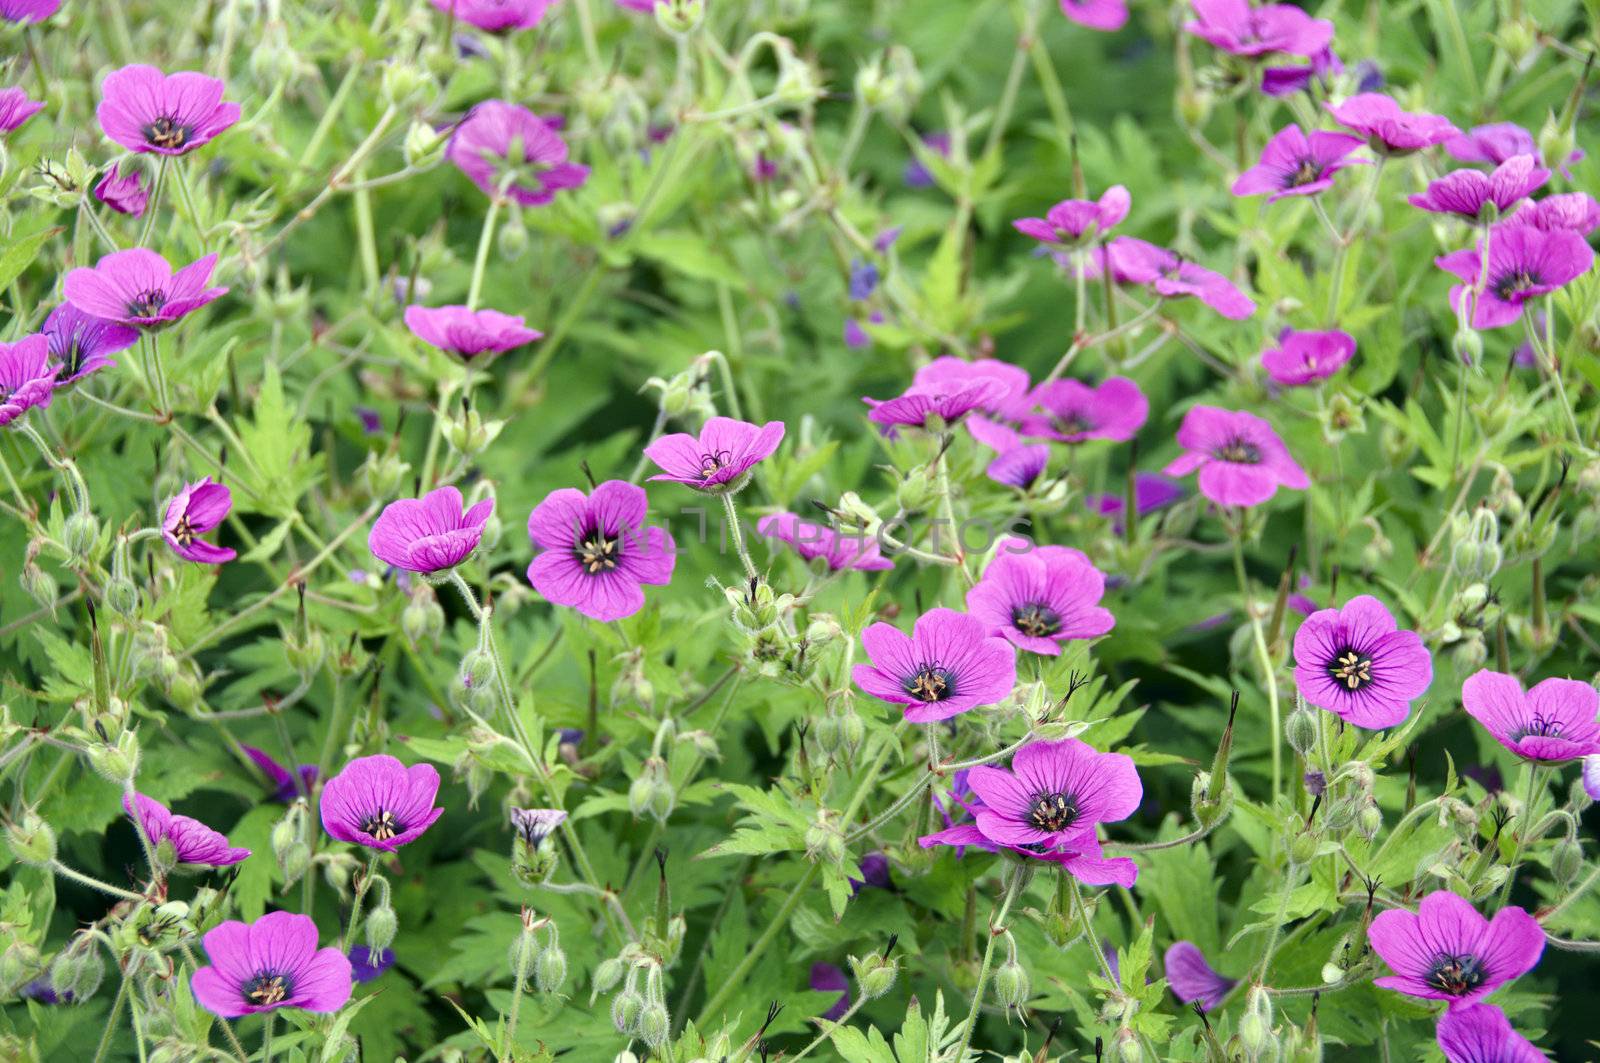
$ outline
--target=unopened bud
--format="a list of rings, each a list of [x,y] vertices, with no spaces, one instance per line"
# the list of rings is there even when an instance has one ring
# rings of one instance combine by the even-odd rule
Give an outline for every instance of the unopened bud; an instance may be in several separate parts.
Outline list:
[[[8,846],[18,862],[31,866],[41,867],[51,864],[56,857],[57,849],[56,837],[52,828],[32,810],[25,810],[18,819],[6,825],[5,834]]]
[[[645,1005],[644,997],[636,989],[626,988],[613,999],[611,1011],[612,1022],[618,1032],[628,1035],[637,1035],[640,1017]]]
[[[391,906],[386,903],[372,909],[365,918],[364,926],[366,939],[369,949],[374,953],[381,953],[389,948],[397,934],[398,924],[396,914]]]
[[[69,515],[64,522],[63,531],[64,544],[73,555],[83,561],[92,561],[99,535],[99,523],[92,512],[85,510],[80,510]]]
[[[670,1035],[670,1016],[665,1006],[657,1002],[653,1002],[646,1005],[639,1016],[637,1032],[637,1036],[653,1049],[660,1049],[667,1041]]]
[[[125,730],[118,735],[114,743],[94,743],[86,749],[86,758],[93,769],[103,778],[119,786],[132,779],[137,770],[140,756],[140,747],[136,734],[131,730]]]
[[[532,932],[522,931],[512,941],[508,950],[508,959],[513,977],[521,981],[526,982],[535,976],[535,967],[541,951],[536,937]]]
[[[1558,884],[1564,887],[1570,884],[1577,875],[1583,863],[1582,845],[1575,838],[1567,837],[1558,842],[1551,856],[1551,874]]]
[[[1316,744],[1318,735],[1318,722],[1314,710],[1302,705],[1291,714],[1285,724],[1285,736],[1290,746],[1302,757],[1308,756]]]
[[[434,130],[430,124],[421,120],[416,120],[409,127],[403,143],[403,157],[407,166],[415,170],[425,170],[434,167],[442,160],[448,137]]]
[[[534,976],[535,984],[539,992],[548,994],[556,992],[564,982],[567,971],[567,961],[563,950],[556,944],[542,950],[539,954],[534,966]]]
[[[1003,1007],[1021,1009],[1031,997],[1031,982],[1025,969],[1014,960],[1008,960],[995,971],[994,982],[996,999]]]

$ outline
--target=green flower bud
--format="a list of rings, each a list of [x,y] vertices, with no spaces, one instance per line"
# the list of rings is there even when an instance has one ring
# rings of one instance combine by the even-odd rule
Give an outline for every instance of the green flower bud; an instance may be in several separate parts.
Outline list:
[[[898,974],[898,961],[888,954],[890,949],[886,949],[881,953],[874,953],[864,957],[849,956],[848,960],[862,996],[868,1000],[876,999],[891,991]]]
[[[528,230],[523,220],[520,212],[514,212],[501,226],[496,236],[497,247],[502,257],[507,261],[516,261],[525,254],[531,242]]]
[[[396,937],[398,926],[396,912],[386,903],[372,909],[366,916],[364,925],[366,940],[369,948],[375,953],[380,953],[387,949]]]
[[[592,977],[592,987],[591,1004],[599,994],[610,992],[620,982],[626,969],[624,962],[618,958],[612,957],[604,960],[596,967]]]
[[[1572,155],[1576,146],[1575,135],[1571,124],[1562,120],[1553,111],[1548,113],[1547,120],[1541,128],[1538,138],[1539,155],[1552,167],[1564,164]]]
[[[1381,829],[1383,821],[1382,813],[1375,802],[1368,801],[1357,814],[1356,828],[1369,841],[1373,840]]]
[[[1318,738],[1318,722],[1315,715],[1315,711],[1301,704],[1289,717],[1285,724],[1285,736],[1290,746],[1303,757],[1307,756],[1315,746]]]
[[[20,578],[20,583],[27,594],[43,609],[48,610],[53,614],[58,601],[58,588],[55,580],[41,569],[31,557],[24,562]]]
[[[476,410],[468,409],[465,413],[445,421],[443,431],[444,437],[456,451],[467,457],[475,456],[491,445],[503,429],[505,422],[500,420],[485,421]]]
[[[58,955],[50,969],[50,987],[60,998],[81,1004],[94,995],[104,977],[105,965],[97,945],[90,938],[79,938],[67,949]]]
[[[1570,885],[1577,875],[1583,864],[1583,854],[1581,844],[1575,838],[1567,837],[1558,842],[1552,853],[1550,866],[1552,876],[1558,884],[1564,887]]]
[[[994,972],[994,983],[996,999],[1005,1008],[1022,1008],[1031,997],[1031,982],[1025,969],[1014,960],[1009,959]]]
[[[57,851],[56,837],[52,828],[32,810],[25,810],[17,820],[6,824],[5,835],[8,846],[18,862],[31,866],[40,867],[47,866],[54,861]]]
[[[630,786],[629,795],[630,810],[636,819],[647,815],[664,824],[675,804],[676,794],[668,778],[664,761],[657,757],[652,757],[645,762],[639,775]]]
[[[140,748],[137,736],[132,730],[125,730],[118,735],[113,743],[95,743],[86,748],[86,758],[97,774],[109,781],[120,786],[131,780],[136,773],[140,757]]]
[[[437,166],[442,159],[448,142],[448,136],[435,131],[429,123],[419,119],[411,123],[403,143],[403,157],[406,165],[416,170],[426,170]]]
[[[127,619],[134,617],[138,611],[140,603],[140,595],[137,587],[129,578],[113,576],[107,583],[103,599],[106,607],[118,616]]]
[[[532,932],[522,931],[512,941],[508,950],[508,960],[513,978],[527,982],[534,977],[536,964],[540,956],[541,950],[537,938]]]
[[[85,563],[95,561],[100,527],[97,518],[89,510],[81,510],[71,514],[64,520],[63,535],[64,544],[73,555]]]
[[[1302,866],[1311,862],[1316,856],[1320,841],[1318,835],[1311,831],[1300,831],[1289,842],[1289,856],[1292,863]]]
[[[410,473],[411,466],[394,454],[386,452],[372,452],[357,472],[368,497],[381,499],[390,497],[398,491]]]
[[[666,32],[676,36],[687,35],[700,26],[703,21],[705,12],[704,0],[656,0],[653,11],[657,25]]]
[[[405,60],[393,60],[385,64],[381,77],[380,87],[384,99],[398,110],[406,110],[425,101],[438,92],[438,85],[430,72],[421,65]]]
[[[665,1006],[657,1001],[645,1005],[638,1018],[637,1036],[653,1049],[659,1049],[666,1044],[670,1035],[670,1016]],[[670,0],[659,0],[658,9],[665,3]]]
[[[39,975],[44,966],[40,952],[33,944],[20,940],[13,940],[0,955],[0,997],[13,997],[25,985]],[[13,1058],[0,1054],[0,1058]]]
[[[637,1036],[640,1019],[645,1006],[644,998],[636,989],[626,988],[613,1001],[611,1011],[612,1023],[619,1033]]]
[[[547,994],[556,992],[564,982],[567,971],[567,962],[563,950],[557,945],[553,945],[539,952],[534,969],[534,982],[539,992]]]

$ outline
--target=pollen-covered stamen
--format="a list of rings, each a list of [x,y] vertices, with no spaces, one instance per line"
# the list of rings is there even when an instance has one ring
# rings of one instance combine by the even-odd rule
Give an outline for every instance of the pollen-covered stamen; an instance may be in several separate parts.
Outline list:
[[[1298,165],[1288,176],[1286,187],[1301,187],[1315,182],[1321,178],[1321,168],[1313,158],[1305,158],[1300,161]]]
[[[1054,610],[1043,604],[1035,602],[1017,606],[1013,609],[1012,618],[1014,626],[1026,636],[1037,638],[1047,638],[1061,631],[1061,618]]]
[[[706,481],[732,462],[731,452],[723,450],[714,453],[708,452],[701,455],[699,461],[699,478]]]
[[[1069,829],[1079,816],[1075,796],[1061,792],[1035,794],[1030,801],[1026,815],[1028,824],[1038,830],[1053,833]]]
[[[179,123],[174,117],[163,116],[144,127],[142,131],[148,143],[158,148],[174,149],[182,147],[188,140],[192,132],[191,126]]]
[[[244,999],[250,1004],[256,1006],[269,1006],[281,1003],[287,999],[292,989],[292,983],[287,975],[271,972],[261,972],[242,986]]]
[[[168,300],[167,292],[159,289],[148,289],[129,300],[128,307],[131,317],[155,317]]]
[[[1530,291],[1539,286],[1539,278],[1526,268],[1521,268],[1507,273],[1495,280],[1491,287],[1498,298],[1503,301],[1510,301],[1520,294]]]
[[[586,573],[595,575],[616,569],[620,558],[620,538],[606,536],[602,531],[595,530],[582,538],[575,546],[574,553]]]
[[[391,811],[380,809],[366,817],[361,824],[361,830],[375,840],[382,841],[391,839],[404,832],[404,827]]]
[[[1259,464],[1261,460],[1261,452],[1257,445],[1241,437],[1233,437],[1217,448],[1214,455],[1218,460],[1241,464]]]
[[[905,682],[904,687],[907,693],[926,703],[931,703],[946,700],[954,695],[954,678],[948,670],[937,666],[927,666],[920,669]]]
[[[1488,973],[1478,957],[1470,955],[1440,955],[1435,957],[1425,980],[1433,987],[1453,996],[1464,996],[1483,983]]]
[[[173,537],[180,545],[188,546],[196,539],[199,534],[192,524],[189,515],[185,514],[179,519],[172,532]]]
[[[1328,668],[1331,677],[1352,692],[1361,690],[1373,681],[1371,656],[1347,648],[1337,655]]]

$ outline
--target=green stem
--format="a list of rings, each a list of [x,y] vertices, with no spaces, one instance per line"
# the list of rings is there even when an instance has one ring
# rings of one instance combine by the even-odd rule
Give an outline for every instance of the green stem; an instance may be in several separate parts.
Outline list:
[[[486,269],[489,252],[502,204],[502,197],[497,195],[491,198],[481,231],[467,296],[467,310],[476,310]]]
[[[370,856],[354,896],[349,920],[340,938],[339,949],[340,953],[347,953],[359,927],[361,911],[365,897],[371,886],[376,872],[379,855],[375,850]]]
[[[95,890],[123,900],[142,901],[146,899],[143,895],[115,886],[73,869],[56,860],[49,865],[55,874]]]
[[[145,247],[149,242],[159,212],[159,208],[171,158],[163,155],[158,164],[156,173],[146,207],[145,220],[137,243],[138,247]]]
[[[824,1041],[831,1037],[834,1031],[846,1025],[850,1020],[867,1002],[864,996],[858,995],[857,999],[852,1003],[844,1014],[834,1021],[820,1020],[824,1025],[822,1029],[814,1039],[791,1059],[797,1061],[807,1055]]]
[[[103,1032],[93,1058],[94,1063],[100,1063],[104,1059],[113,1041],[113,1034],[118,1026],[122,1011],[128,999],[130,980],[125,974],[120,980],[118,991],[114,1000]]]
[[[1534,806],[1537,794],[1541,792],[1545,769],[1535,767],[1531,762],[1524,765],[1525,785],[1523,809],[1518,819],[1517,828],[1513,836],[1513,847],[1505,880],[1498,896],[1498,904],[1501,908],[1508,902],[1514,883],[1521,855],[1534,822]]]
[[[704,1006],[696,1023],[697,1028],[707,1028],[722,1007],[734,993],[744,988],[747,976],[778,934],[786,926],[790,916],[808,892],[821,867],[820,863],[811,863],[787,896],[763,932],[732,972]]]
[[[748,553],[731,491],[720,495],[725,511],[726,521],[730,539],[739,557],[748,578],[753,581],[759,579],[759,573]]]
[[[504,1036],[502,1047],[504,1058],[509,1063],[515,1056],[515,1033],[519,1020],[520,1009],[526,986],[526,970],[529,964],[529,950],[534,948],[533,935],[525,928],[519,936],[517,961],[514,973],[514,987],[512,1000],[505,1021]]]
[[[958,1061],[966,1059],[980,1013],[992,965],[996,941],[1005,929],[1005,920],[1013,903],[1020,892],[1024,876],[1020,864],[1011,868],[1011,879],[989,925],[989,935],[981,962],[969,1012],[964,1024],[961,1042],[957,1051],[952,1058]]]
[[[1252,607],[1243,555],[1243,523],[1246,515],[1242,509],[1238,515],[1239,525],[1232,534],[1234,568],[1239,585],[1242,605],[1252,628],[1254,645],[1261,672],[1261,679],[1269,700],[1271,736],[1272,786],[1273,803],[1276,804],[1282,788],[1281,713],[1274,670],[1259,618]]]
[[[261,1055],[261,1063],[271,1063],[273,1052],[273,1043],[276,1019],[276,1015],[269,1011],[265,1017],[263,1029],[263,1037]]]

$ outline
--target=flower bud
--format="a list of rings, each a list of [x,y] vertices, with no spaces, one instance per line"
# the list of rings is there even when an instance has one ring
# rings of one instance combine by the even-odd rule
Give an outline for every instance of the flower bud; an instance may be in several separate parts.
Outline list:
[[[541,952],[539,943],[534,932],[523,930],[513,939],[508,950],[508,961],[513,977],[525,983],[534,977],[536,964]]]
[[[1360,435],[1365,433],[1365,422],[1362,408],[1341,392],[1332,394],[1320,414],[1325,438],[1331,442],[1336,443],[1342,440],[1348,435]]]
[[[1481,336],[1477,331],[1469,327],[1462,327],[1457,330],[1452,339],[1452,349],[1458,359],[1464,364],[1472,366],[1482,366],[1483,344]]]
[[[534,968],[534,982],[539,992],[548,994],[556,992],[564,982],[567,971],[567,961],[563,950],[557,945],[552,945],[539,952]]]
[[[31,866],[42,867],[54,862],[57,851],[56,837],[52,828],[32,810],[24,810],[21,817],[5,826],[5,835],[8,846],[18,862]]]
[[[43,965],[43,960],[36,946],[26,941],[15,939],[0,954],[0,997],[12,997],[26,984],[37,977]],[[0,1054],[0,1058],[13,1058]]]
[[[825,814],[809,825],[804,837],[807,854],[814,858],[824,858],[834,863],[840,863],[845,857],[845,844],[841,834]]]
[[[93,769],[104,779],[120,786],[131,780],[137,771],[140,755],[140,748],[137,736],[133,730],[124,730],[117,737],[114,743],[93,743],[86,750],[86,758]]]
[[[520,213],[517,212],[507,219],[496,235],[496,244],[501,256],[507,261],[516,261],[525,254],[531,242],[529,233]]]
[[[705,7],[704,0],[656,0],[653,11],[658,26],[666,32],[675,36],[687,35],[700,26],[704,19]]]
[[[1013,959],[1008,959],[995,971],[994,982],[996,999],[1003,1007],[1021,1009],[1031,997],[1031,982],[1025,969]]]
[[[438,91],[438,85],[430,72],[421,65],[408,60],[398,59],[386,63],[381,76],[380,87],[384,100],[399,110],[404,111],[426,100]]]
[[[1375,802],[1369,800],[1360,810],[1357,815],[1356,828],[1368,841],[1373,840],[1382,828],[1383,820],[1381,811]]]
[[[611,1017],[617,1031],[626,1035],[638,1035],[638,1027],[645,1004],[644,998],[636,989],[626,988],[612,1000]]]
[[[668,777],[665,761],[658,757],[651,757],[645,761],[640,773],[629,788],[629,808],[636,819],[647,815],[664,824],[674,807],[676,798],[674,789]]]
[[[64,544],[73,555],[84,562],[93,562],[100,529],[98,519],[88,510],[81,510],[71,514],[64,520],[63,535]]]
[[[24,590],[41,608],[50,611],[53,615],[58,599],[58,589],[55,580],[41,569],[31,557],[23,563],[20,582]]]
[[[869,1001],[881,997],[892,989],[898,974],[898,961],[889,954],[894,944],[892,938],[890,946],[879,953],[874,953],[862,958],[850,956],[849,962],[862,996]]]
[[[660,1049],[667,1041],[670,1035],[670,1016],[665,1006],[658,1002],[652,1002],[645,1006],[639,1016],[637,1032],[637,1036],[653,1049]],[[659,7],[671,0],[660,0]]]
[[[1276,1058],[1277,1050],[1276,1041],[1272,1032],[1272,1006],[1266,991],[1258,986],[1250,990],[1244,1015],[1239,1019],[1238,1036],[1240,1044],[1251,1061]]]
[[[1575,136],[1571,124],[1563,121],[1552,111],[1541,128],[1538,138],[1539,155],[1548,165],[1555,166],[1563,164],[1571,157],[1576,146]]]
[[[1552,853],[1550,865],[1552,876],[1558,884],[1564,887],[1569,885],[1577,875],[1583,863],[1583,856],[1581,843],[1573,837],[1567,837],[1559,841]]]
[[[139,609],[140,599],[138,588],[130,579],[113,575],[106,585],[103,600],[107,608],[120,617],[125,619],[134,617]]]
[[[1285,724],[1285,736],[1290,746],[1302,757],[1307,757],[1316,745],[1318,734],[1318,722],[1315,716],[1315,711],[1302,704],[1290,715]]]
[[[624,962],[616,957],[611,957],[604,960],[596,967],[592,977],[592,990],[591,1003],[600,994],[609,992],[621,979],[626,969]]]
[[[1474,671],[1483,665],[1488,655],[1487,647],[1481,631],[1472,630],[1454,648],[1451,655],[1454,665],[1461,673]]]
[[[425,170],[433,168],[442,160],[448,137],[434,130],[430,124],[419,119],[411,123],[403,143],[403,157],[406,165],[415,170]]]
[[[373,908],[365,917],[364,928],[368,947],[375,953],[380,953],[388,949],[396,937],[398,926],[396,914],[387,902]]]
[[[1318,834],[1309,830],[1297,832],[1289,843],[1289,856],[1292,863],[1302,866],[1311,862],[1316,856],[1320,841]]]
[[[395,454],[387,452],[373,452],[357,471],[363,487],[370,497],[380,499],[389,498],[398,491],[410,473],[411,466]]]
[[[503,429],[505,422],[500,420],[485,421],[475,409],[468,409],[463,414],[445,421],[443,429],[444,437],[456,451],[467,457],[475,456],[491,445]]]

